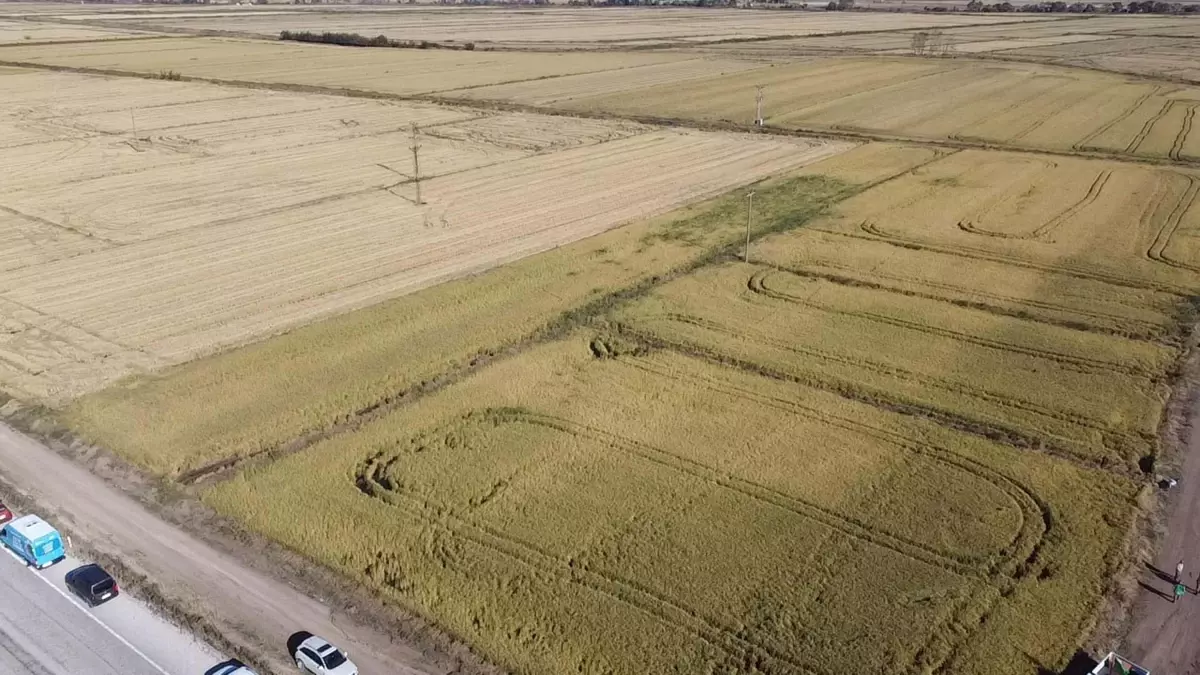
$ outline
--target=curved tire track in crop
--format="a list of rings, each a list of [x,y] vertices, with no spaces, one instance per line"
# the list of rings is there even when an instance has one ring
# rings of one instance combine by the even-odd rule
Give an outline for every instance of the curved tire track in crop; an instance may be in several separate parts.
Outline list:
[[[690,474],[747,497],[821,523],[846,536],[886,548],[917,561],[943,569],[960,576],[983,578],[1006,586],[1016,582],[1035,560],[1050,528],[1047,507],[1030,489],[984,466],[941,448],[934,447],[843,418],[831,423],[824,414],[785,400],[735,388],[717,390],[778,407],[794,414],[817,415],[820,421],[871,434],[904,451],[950,465],[989,483],[1011,499],[1021,518],[1020,528],[1000,559],[983,570],[935,554],[926,547],[912,544],[796,498],[631,439],[549,415],[511,410],[475,412],[460,420],[485,419],[492,424],[530,424],[585,438],[617,451]],[[567,582],[579,584],[616,601],[645,612],[700,639],[712,647],[736,659],[771,659],[803,672],[813,672],[812,668],[772,645],[771,641],[739,626],[729,626],[635,580],[569,563],[556,554],[470,518],[469,514],[399,487],[386,478],[387,470],[402,457],[385,450],[364,461],[355,474],[356,485],[362,493],[421,518],[427,526],[522,563]],[[679,379],[678,374],[665,372],[635,358],[631,365],[670,379]],[[928,645],[936,635],[948,632],[949,614],[942,624],[932,628],[924,643]],[[714,386],[697,376],[700,386]]]
[[[1151,98],[1157,95],[1164,95],[1179,88],[1164,89],[1163,85],[1159,85],[1140,97],[1126,110],[1096,130],[1090,133],[1078,142],[1072,145],[1072,150],[1083,151],[1093,150],[1100,151],[1106,151],[1104,147],[1089,145],[1091,141],[1099,137],[1134,114]]]
[[[1170,158],[1177,161],[1183,159],[1182,154],[1183,149],[1186,145],[1187,139],[1191,131],[1198,104],[1192,104],[1187,108],[1183,122],[1179,131],[1168,154]]]
[[[979,235],[1007,239],[1015,239],[1033,241],[1041,240],[1047,243],[1054,243],[1043,239],[1097,200],[1111,177],[1113,170],[1107,169],[1099,172],[1084,196],[1051,218],[1027,233],[1010,233],[988,230],[980,227],[971,221],[961,221],[957,223],[958,228],[966,232]],[[978,219],[981,220],[998,202],[981,213]]]
[[[1147,289],[1175,295],[1185,298],[1193,294],[1188,288],[1163,283],[1152,280],[1099,272],[1091,268],[1037,263],[1030,260],[982,249],[949,245],[893,234],[882,229],[875,222],[868,220],[860,223],[859,228],[862,233],[820,230],[825,233],[850,238],[884,242],[903,248],[929,251],[953,255],[968,259],[975,259],[1008,264],[1019,267],[1108,283],[1113,285],[1137,289]]]
[[[1090,310],[978,289],[969,289],[916,276],[907,276],[871,270],[869,280],[855,276],[863,270],[853,266],[823,260],[818,266],[822,269],[793,267],[771,263],[772,267],[797,276],[821,279],[842,285],[870,288],[906,296],[916,297],[1015,318],[1084,331],[1116,335],[1142,340],[1160,340],[1166,330],[1161,325],[1112,313]],[[1033,313],[1030,309],[1083,318],[1087,320],[1059,319]],[[966,300],[952,297],[956,294],[965,294],[990,301]],[[924,287],[926,291],[907,289],[904,285]],[[1141,308],[1141,304],[1120,303],[1126,306]]]
[[[1176,268],[1183,269],[1195,272],[1200,272],[1200,266],[1188,264],[1174,260],[1167,253],[1171,241],[1186,214],[1194,207],[1200,194],[1200,180],[1193,176],[1187,176],[1188,186],[1180,197],[1157,233],[1154,240],[1145,255],[1152,261]],[[1157,200],[1145,210],[1143,217],[1146,229],[1150,229],[1148,223],[1152,220],[1158,204],[1162,200]]]
[[[872,312],[844,311],[810,302],[805,299],[789,293],[771,288],[770,280],[772,276],[788,272],[771,268],[765,268],[752,273],[746,285],[752,292],[828,313],[862,318],[905,329],[913,330],[997,350],[1045,359],[1067,368],[1081,372],[1093,373],[1099,371],[1152,378],[1154,374],[1136,366],[1115,363],[1073,354],[1051,351],[935,326]]]
[[[789,341],[760,335],[749,336],[744,332],[702,317],[676,313],[642,317],[636,324],[621,325],[622,332],[651,344],[725,364],[732,364],[761,374],[774,369],[752,361],[744,362],[741,358],[687,337],[669,337],[647,324],[655,321],[682,324],[736,339],[747,340],[768,348],[800,355],[810,360],[855,368],[884,377],[922,385],[928,389],[976,400],[993,407],[993,415],[982,415],[948,409],[943,404],[914,398],[867,384],[857,379],[825,375],[818,372],[786,370],[777,375],[804,385],[887,409],[900,409],[915,414],[934,417],[951,427],[967,430],[987,438],[1002,437],[1005,442],[1018,447],[1039,447],[1082,465],[1097,466],[1097,457],[1081,452],[1077,446],[1089,444],[1082,439],[1064,436],[1040,425],[1063,425],[1067,428],[1092,431],[1105,439],[1104,448],[1129,459],[1124,443],[1113,444],[1108,441],[1130,441],[1140,450],[1137,437],[1131,433],[1111,430],[1099,422],[1071,412],[1052,409],[1034,402],[978,389],[969,385],[874,361],[853,359],[821,350],[797,346]],[[994,414],[1005,411],[1026,416],[1026,423],[1016,426]]]
[[[1126,147],[1125,151],[1131,154],[1135,154],[1139,148],[1145,141],[1156,124],[1168,115],[1174,106],[1178,101],[1173,98],[1163,103],[1159,111],[1144,124],[1142,129],[1135,136]]]

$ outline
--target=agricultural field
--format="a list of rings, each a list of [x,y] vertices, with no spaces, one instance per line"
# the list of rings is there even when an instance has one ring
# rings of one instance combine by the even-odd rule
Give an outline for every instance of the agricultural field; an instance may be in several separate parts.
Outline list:
[[[590,97],[576,97],[553,105],[562,109],[750,124],[754,115],[754,86],[765,87],[764,111],[767,124],[783,128],[854,131],[908,138],[960,140],[1016,147],[1070,151],[1080,150],[1197,161],[1191,113],[1200,99],[1200,88],[1161,84],[1102,73],[1022,63],[870,57],[817,59],[734,74]],[[521,101],[524,96],[553,100],[555,87],[567,87],[573,78],[563,77],[518,89],[508,100]],[[469,98],[489,92],[505,101],[504,86],[468,91]]]
[[[145,34],[139,31],[66,25],[55,23],[45,23],[26,21],[0,20],[0,45],[6,45],[22,43],[35,43],[77,41],[91,41],[134,37]]]
[[[849,144],[659,129],[631,123],[496,114],[424,104],[400,104],[148,80],[9,70],[0,71],[0,93],[11,105],[0,120],[6,165],[0,211],[1,239],[12,242],[0,255],[0,304],[6,307],[0,373],[9,390],[39,399],[62,400],[126,375],[170,364],[556,247],[842,151]],[[420,128],[421,204],[417,203],[410,146],[412,124]]]
[[[1090,632],[1135,517],[1140,478],[1158,455],[1158,428],[1200,277],[1200,251],[1187,243],[1200,221],[1198,172],[1105,161],[869,143],[756,186],[757,231],[748,262],[740,259],[745,190],[450,284],[437,286],[262,342],[81,397],[62,410],[70,427],[146,467],[197,488],[212,507],[377,591],[472,643],[490,660],[517,672],[684,672],[1029,674],[1059,668]],[[340,356],[353,334],[365,353]],[[300,391],[322,393],[297,410]]]
[[[1200,83],[1200,55],[1194,42],[1200,29],[1200,21],[1190,18],[1135,16],[1116,17],[1071,17],[1034,24],[965,26],[941,29],[941,39],[948,55],[973,55],[1072,66],[1080,68],[1161,77]],[[747,41],[698,46],[689,51],[698,51],[715,56],[777,61],[822,55],[855,54],[912,55],[914,35],[929,29],[907,29],[855,34],[800,37],[763,41]]]
[[[1089,639],[1125,568],[1163,450],[1159,436],[1200,295],[1200,87],[1098,71],[1102,60],[1178,56],[1171,75],[1186,76],[1191,24],[1173,17],[1061,17],[665,10],[372,8],[28,8],[62,30],[225,31],[340,30],[405,39],[486,43],[492,50],[353,49],[235,37],[168,36],[0,45],[0,319],[0,388],[46,405],[81,440],[103,446],[244,526],[352,579],[467,643],[488,661],[512,673],[839,675],[866,673],[1029,675],[1056,671]],[[907,56],[914,31],[944,27],[961,59]],[[764,87],[767,134],[712,131],[753,121],[756,85]],[[835,132],[859,142],[802,137],[803,131]]]
[[[108,24],[148,30],[218,31],[275,37],[283,30],[347,32],[374,35],[383,34],[398,40],[424,40],[441,43],[474,43],[478,48],[527,49],[567,49],[681,45],[730,40],[883,30],[1038,22],[1046,19],[1036,16],[954,16],[931,14],[847,14],[795,12],[752,12],[724,9],[666,8],[564,8],[546,9],[475,8],[471,9],[396,7],[384,11],[340,12],[245,8],[237,11],[160,14],[130,13],[106,13],[100,17]],[[65,14],[65,19],[82,20]]]
[[[521,673],[817,673],[835,675],[868,672],[1028,673],[1060,662],[1063,646],[1083,632],[1129,517],[1136,484],[1122,477],[987,441],[825,392],[667,350],[621,353],[579,336],[532,350],[365,427],[219,485],[205,495],[210,504],[463,635],[497,663]]]
[[[764,86],[767,124],[799,130],[860,132],[900,139],[954,140],[1031,149],[1096,152],[1198,162],[1191,112],[1200,100],[1200,87],[1163,83],[1083,69],[1007,61],[876,56],[787,58],[776,64],[737,55],[695,54],[680,50],[558,54],[550,58],[535,53],[336,48],[327,46],[212,38],[169,38],[120,42],[8,47],[0,50],[0,63],[49,65],[150,74],[173,70],[185,76],[236,82],[374,92],[485,107],[500,104],[597,115],[679,119],[683,121],[753,123],[755,86]],[[1083,49],[1120,40],[1076,41],[1070,48]],[[995,43],[990,36],[978,44]]]
[[[437,50],[383,49],[351,49],[309,44],[234,39],[169,37],[162,39],[114,43],[75,43],[42,48],[17,46],[0,50],[0,61],[155,74],[172,70],[184,76],[256,83],[275,83],[323,87],[334,90],[357,90],[403,95],[432,94],[446,90],[585,73],[625,70],[693,61],[703,57],[645,52],[620,52],[600,54],[566,53],[552,56],[536,53],[495,53]],[[718,60],[710,72],[724,72]]]

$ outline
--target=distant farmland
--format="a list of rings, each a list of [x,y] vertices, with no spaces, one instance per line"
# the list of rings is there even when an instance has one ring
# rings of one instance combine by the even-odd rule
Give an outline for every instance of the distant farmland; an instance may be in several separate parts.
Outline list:
[[[0,50],[0,61],[155,74],[165,68],[187,76],[257,84],[310,86],[450,101],[486,108],[514,104],[544,111],[623,117],[665,118],[693,124],[730,123],[752,127],[757,86],[763,86],[766,124],[783,129],[845,132],[904,139],[947,141],[1061,152],[1087,152],[1200,163],[1200,132],[1192,121],[1200,104],[1200,87],[1137,79],[1085,69],[1005,61],[900,57],[894,55],[804,58],[783,52],[758,56],[744,42],[721,49],[556,54],[552,57],[532,53],[348,48],[242,40],[168,39],[130,42],[12,47]],[[1076,41],[1066,47],[1085,50],[1106,42]],[[847,38],[897,40],[897,32]]]

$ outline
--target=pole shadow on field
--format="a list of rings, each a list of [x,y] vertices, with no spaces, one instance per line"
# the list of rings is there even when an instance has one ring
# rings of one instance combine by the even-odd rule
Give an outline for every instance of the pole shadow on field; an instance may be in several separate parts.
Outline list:
[[[1170,601],[1174,602],[1174,597],[1173,595],[1156,588],[1143,581],[1139,581],[1138,585],[1142,588],[1158,596]]]
[[[293,658],[302,643],[309,638],[313,636],[313,634],[305,631],[299,631],[290,635],[287,641],[287,652],[289,656]]]

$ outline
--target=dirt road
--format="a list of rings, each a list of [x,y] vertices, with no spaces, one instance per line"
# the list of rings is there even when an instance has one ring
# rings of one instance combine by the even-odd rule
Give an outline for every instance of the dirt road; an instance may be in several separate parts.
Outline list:
[[[1194,423],[1187,433],[1179,484],[1172,490],[1167,509],[1167,536],[1157,554],[1152,568],[1142,569],[1140,595],[1134,610],[1134,624],[1123,648],[1125,655],[1153,672],[1174,675],[1192,675],[1200,673],[1200,596],[1189,594],[1172,604],[1171,599],[1176,564],[1182,559],[1185,565],[1183,579],[1190,590],[1198,587],[1200,571],[1200,424],[1195,423],[1200,417],[1200,402],[1192,401],[1189,417]]]
[[[290,634],[302,630],[322,635],[346,649],[365,675],[440,675],[448,670],[436,667],[419,651],[361,623],[350,616],[249,567],[158,518],[140,504],[86,470],[9,427],[0,424],[0,474],[31,499],[52,509],[46,516],[83,536],[117,550],[171,594],[181,596],[224,626],[234,626],[269,646],[259,659],[282,674],[295,672],[285,645]]]

